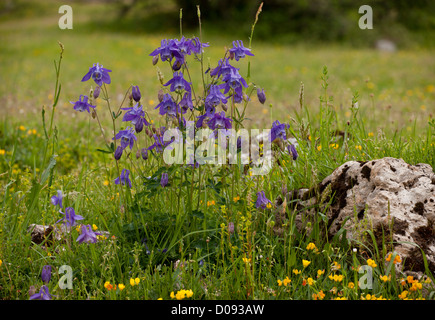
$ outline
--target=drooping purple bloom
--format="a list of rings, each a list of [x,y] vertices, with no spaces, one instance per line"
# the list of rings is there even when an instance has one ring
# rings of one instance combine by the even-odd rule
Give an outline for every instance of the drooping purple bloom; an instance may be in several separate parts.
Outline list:
[[[162,102],[159,103],[155,108],[155,109],[159,108],[159,114],[162,115],[168,114],[168,115],[176,117],[178,110],[179,112],[178,107],[176,103],[173,100],[170,94],[164,94]]]
[[[81,112],[86,111],[89,113],[90,112],[90,108],[94,108],[97,106],[94,106],[88,103],[88,99],[90,99],[85,95],[80,95],[79,100],[75,102],[70,101],[70,103],[74,105],[73,108],[73,109]]]
[[[121,141],[121,145],[122,149],[125,149],[128,145],[132,150],[134,143],[134,141],[138,139],[137,138],[134,133],[134,129],[129,127],[128,127],[124,130],[120,130],[115,136],[115,137],[111,139],[114,140],[120,139]]]
[[[141,98],[141,93],[138,86],[132,86],[132,97],[134,101],[139,102]]]
[[[244,47],[243,42],[242,40],[236,40],[238,41],[233,41],[233,48],[232,48],[229,50],[231,54],[233,54],[236,61],[240,61],[238,60],[245,57],[245,55],[254,56],[251,52],[251,50],[247,48]]]
[[[285,140],[286,138],[286,131],[285,131],[289,126],[290,125],[280,123],[279,120],[277,120],[272,123],[271,133],[270,131],[271,137],[271,142],[273,142],[277,139]]]
[[[108,73],[109,72],[111,72],[111,70],[104,68],[103,68],[102,64],[100,67],[99,63],[97,63],[92,66],[94,67],[89,68],[89,72],[83,77],[81,81],[83,82],[88,80],[92,77],[96,84],[101,87],[103,83],[109,84],[111,83],[111,79]]]
[[[161,179],[160,182],[161,186],[164,187],[168,184],[168,174],[166,173],[162,173]]]
[[[259,87],[257,90],[257,95],[258,99],[261,104],[264,104],[266,100],[266,95],[265,97],[264,89],[260,89]]]
[[[59,205],[60,208],[63,208],[62,203],[63,195],[61,190],[57,190],[57,195],[55,195],[51,197],[51,202],[54,206]]]
[[[167,83],[163,85],[166,86],[171,85],[170,90],[171,92],[185,90],[190,92],[191,90],[190,85],[192,84],[188,82],[188,81],[184,79],[183,74],[182,72],[174,72],[173,77],[172,79],[167,82]]]
[[[179,103],[179,105],[178,105],[181,110],[183,114],[187,112],[188,108],[189,110],[193,110],[193,105],[191,93],[186,91],[182,99]]]
[[[114,155],[115,160],[119,160],[121,157],[124,149],[120,146],[117,146],[117,150],[116,148]]]
[[[43,285],[38,293],[36,293],[31,296],[30,296],[29,300],[51,300],[51,296],[52,297],[47,286],[45,285]]]
[[[132,186],[131,182],[129,178],[130,171],[127,169],[122,169],[121,174],[119,177],[114,180],[115,185],[116,184],[121,184],[125,186],[126,182],[130,189]]]
[[[161,46],[153,51],[150,55],[151,56],[155,56],[160,55],[161,60],[164,61],[171,61],[174,56],[176,56],[180,58],[184,57],[183,56],[179,50],[176,42],[174,39],[166,40],[168,39],[164,39],[162,40],[161,41]]]
[[[51,278],[51,273],[52,269],[51,265],[44,265],[42,269],[41,277],[43,281],[44,282],[48,284]]]
[[[216,106],[220,104],[222,102],[223,104],[227,103],[227,100],[224,94],[220,92],[219,87],[218,85],[211,85],[209,89],[209,92],[205,100],[205,104],[207,105]]]
[[[81,228],[81,234],[77,237],[76,241],[80,243],[78,244],[82,244],[83,242],[90,243],[96,243],[97,241],[97,235],[101,235],[100,233],[96,232],[93,231],[91,225],[87,224],[89,225],[82,225]]]
[[[293,160],[296,160],[298,157],[298,153],[294,145],[292,144],[288,144],[290,145],[287,145],[288,152],[292,155]]]
[[[266,192],[262,191],[257,193],[256,207],[257,209],[261,208],[262,209],[266,209],[268,204],[272,204],[270,200],[266,198],[265,193]]]
[[[61,211],[58,211],[62,214],[66,216],[56,222],[57,223],[64,220],[67,227],[71,227],[75,225],[77,220],[83,220],[84,218],[83,216],[76,214],[74,208],[70,207],[68,207],[65,209],[65,213]]]
[[[225,112],[223,111],[219,113],[216,113],[212,116],[208,122],[208,124],[209,128],[213,130],[218,129],[230,129],[231,127],[231,119],[225,117]]]

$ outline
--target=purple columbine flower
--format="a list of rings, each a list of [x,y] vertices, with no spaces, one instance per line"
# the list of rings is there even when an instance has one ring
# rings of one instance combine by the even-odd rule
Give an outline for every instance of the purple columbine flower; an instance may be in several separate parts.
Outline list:
[[[120,139],[121,141],[121,145],[122,149],[125,149],[128,145],[132,150],[134,143],[134,141],[138,139],[137,138],[134,133],[134,129],[129,127],[128,127],[124,130],[120,130],[115,136],[115,137],[111,139],[114,140]]]
[[[122,121],[130,121],[132,125],[136,125],[135,126],[139,123],[141,123],[145,125],[149,125],[149,124],[144,117],[145,113],[142,108],[143,108],[141,104],[140,106],[138,102],[133,107],[121,108],[123,110],[127,111],[124,115]]]
[[[168,115],[176,117],[178,110],[179,112],[178,107],[176,103],[173,100],[170,94],[164,94],[162,102],[159,103],[155,108],[155,109],[159,108],[159,114],[162,115],[168,114]]]
[[[81,228],[81,233],[76,240],[80,244],[84,243],[82,242],[91,243],[96,243],[97,241],[97,235],[101,235],[100,233],[96,232],[93,231],[91,225],[87,224],[89,225],[82,225]]]
[[[108,73],[109,72],[111,72],[111,70],[104,68],[103,68],[102,64],[100,67],[99,63],[95,63],[97,64],[93,64],[93,67],[89,68],[89,72],[83,77],[81,81],[83,82],[88,80],[92,77],[96,84],[101,87],[103,83],[109,84],[111,83],[111,79]]]
[[[205,104],[208,105],[216,106],[220,104],[222,102],[223,104],[227,103],[227,100],[224,94],[220,92],[219,87],[218,85],[211,85],[209,89],[209,92],[205,100]]]
[[[70,101],[70,103],[74,105],[73,108],[73,109],[81,112],[86,111],[89,113],[90,113],[90,108],[94,108],[97,106],[94,106],[88,103],[88,99],[90,99],[85,95],[80,95],[79,100],[75,102]]]
[[[195,54],[200,54],[204,51],[203,48],[208,47],[209,47],[209,44],[207,43],[201,43],[198,37],[196,37],[191,39],[191,46],[192,52],[197,53]]]
[[[190,85],[192,84],[188,82],[188,81],[184,79],[183,74],[182,72],[174,72],[173,77],[172,79],[167,82],[167,83],[163,85],[166,86],[171,85],[170,90],[171,92],[185,90],[189,92],[191,91]]]
[[[264,104],[266,100],[266,95],[265,97],[264,89],[260,89],[259,87],[257,90],[257,95],[258,99],[261,104]]]
[[[83,220],[84,218],[83,216],[75,214],[75,212],[74,208],[70,207],[68,207],[65,209],[65,213],[61,211],[58,211],[62,214],[66,216],[56,222],[57,223],[64,220],[67,227],[71,227],[75,225],[77,220]]]
[[[60,208],[63,208],[62,203],[63,195],[61,190],[57,190],[57,195],[55,195],[51,197],[51,202],[54,206],[59,205]]]
[[[238,72],[239,68],[237,68],[231,65],[228,58],[223,59],[225,60],[219,60],[218,65],[217,67],[210,71],[210,76],[215,77],[213,76],[217,76],[218,79],[220,76],[224,76],[223,77],[228,74],[231,73],[232,70],[236,72]]]
[[[236,61],[240,61],[238,60],[245,57],[245,55],[254,56],[254,54],[252,54],[250,49],[244,47],[243,42],[242,40],[236,40],[238,41],[233,41],[233,48],[232,48],[229,50],[231,54],[233,54]]]
[[[183,114],[187,112],[188,108],[189,110],[193,110],[193,104],[192,100],[191,93],[186,91],[181,101],[180,101],[178,106],[181,110]]]
[[[132,97],[134,101],[139,102],[141,98],[141,93],[138,86],[132,86]]]
[[[155,56],[160,55],[161,60],[164,61],[171,61],[174,56],[181,58],[183,57],[177,46],[177,42],[173,39],[167,40],[168,39],[164,39],[162,40],[161,41],[161,46],[153,51],[150,55],[151,56]]]
[[[225,75],[222,80],[226,83],[220,85],[224,90],[224,94],[228,93],[230,89],[233,89],[235,94],[236,95],[241,98],[243,97],[242,87],[248,87],[247,83],[246,82],[242,77],[237,70],[231,69],[231,72]]]
[[[43,281],[43,282],[48,283],[51,279],[51,273],[52,269],[51,265],[45,265],[42,270],[41,277]]]
[[[213,130],[218,129],[229,129],[232,127],[231,122],[232,120],[228,118],[225,117],[225,112],[223,111],[219,113],[215,113],[208,122],[208,124],[209,128]]]
[[[292,155],[293,160],[296,160],[298,157],[298,153],[294,145],[292,144],[288,144],[290,145],[287,145],[288,152]]]
[[[168,174],[166,173],[162,173],[161,179],[160,183],[163,188],[168,184]]]
[[[266,198],[265,193],[266,192],[262,191],[257,193],[256,207],[257,209],[261,208],[262,209],[266,209],[270,203],[270,207],[272,204],[270,200]]]
[[[45,285],[43,285],[38,293],[36,293],[31,296],[30,296],[29,300],[51,300],[51,296],[52,297],[47,286]]]
[[[129,178],[130,171],[127,169],[122,169],[121,175],[117,178],[114,180],[115,184],[121,184],[125,186],[126,182],[130,189],[132,186],[131,182]]]
[[[286,138],[286,131],[284,130],[290,126],[287,124],[281,124],[278,119],[272,123],[271,133],[270,131],[271,137],[271,142],[273,142],[277,139],[280,139],[285,140]]]

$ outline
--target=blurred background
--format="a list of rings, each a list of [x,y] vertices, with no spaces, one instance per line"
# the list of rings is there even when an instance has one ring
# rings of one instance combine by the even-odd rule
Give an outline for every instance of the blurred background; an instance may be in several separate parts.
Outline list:
[[[365,0],[265,0],[252,40],[251,79],[257,86],[264,88],[267,96],[266,105],[260,105],[253,96],[251,115],[253,125],[258,126],[275,119],[288,119],[298,110],[300,86],[304,85],[304,103],[314,111],[319,107],[319,97],[322,93],[320,76],[324,65],[328,66],[331,102],[344,122],[350,115],[349,109],[353,95],[358,92],[362,114],[367,116],[369,131],[383,128],[412,130],[413,122],[424,125],[434,112],[435,78],[435,2],[429,0],[397,1]],[[150,113],[155,106],[160,85],[149,53],[159,46],[162,38],[180,38],[180,8],[182,8],[182,26],[185,37],[199,36],[196,5],[201,5],[202,39],[211,45],[205,50],[206,64],[214,67],[234,40],[240,39],[248,46],[251,29],[260,1],[247,0],[117,0],[58,1],[2,0],[0,4],[0,108],[6,110],[2,115],[16,119],[40,119],[41,108],[52,104],[55,77],[53,60],[58,58],[58,40],[64,44],[65,50],[61,74],[62,92],[59,104],[60,111],[57,116],[70,118],[80,116],[72,110],[71,101],[77,101],[79,94],[87,94],[92,84],[79,82],[94,62],[113,70],[110,93],[113,100],[120,101],[130,85],[139,85]],[[61,30],[58,26],[60,5],[69,4],[73,10],[73,30]],[[361,5],[370,5],[373,10],[373,30],[361,30],[357,24],[362,15],[357,12]],[[160,63],[156,66],[163,72],[166,82],[171,76],[168,67]],[[192,78],[199,80],[200,68],[192,61]],[[246,60],[236,63],[246,73]]]

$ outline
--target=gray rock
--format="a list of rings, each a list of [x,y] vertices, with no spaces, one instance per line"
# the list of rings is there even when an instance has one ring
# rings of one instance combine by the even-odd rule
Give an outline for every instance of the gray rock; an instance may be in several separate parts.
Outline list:
[[[315,214],[320,211],[325,213],[327,218],[328,236],[332,237],[343,227],[347,230],[346,237],[357,245],[363,243],[367,245],[374,245],[371,237],[367,235],[366,231],[371,230],[375,237],[378,248],[382,253],[382,244],[386,245],[387,252],[395,252],[401,256],[404,270],[412,270],[418,272],[425,271],[424,261],[421,251],[425,253],[429,268],[434,273],[435,269],[435,175],[431,166],[427,164],[410,165],[401,159],[387,157],[366,162],[356,161],[349,161],[337,168],[331,175],[327,177],[315,188],[309,190],[303,189],[290,192],[286,195],[287,203],[297,210],[314,206],[318,209],[299,210],[305,214],[297,214],[295,218],[296,226],[301,230],[307,226],[308,222],[318,219]]]

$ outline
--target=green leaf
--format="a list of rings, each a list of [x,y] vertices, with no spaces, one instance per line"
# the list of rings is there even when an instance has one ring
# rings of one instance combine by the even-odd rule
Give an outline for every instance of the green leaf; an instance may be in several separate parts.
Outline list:
[[[49,176],[51,171],[54,167],[56,164],[56,159],[54,159],[58,156],[55,154],[53,154],[50,159],[49,163],[47,167],[43,172],[41,175],[40,182],[41,187],[44,183],[45,183]]]

